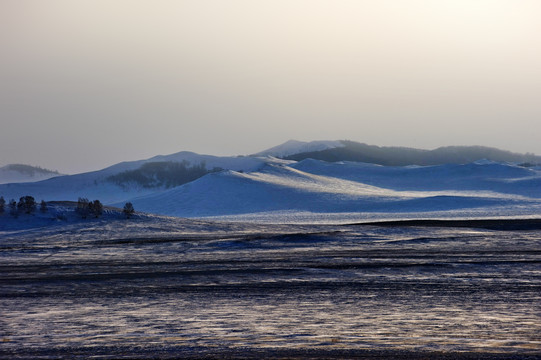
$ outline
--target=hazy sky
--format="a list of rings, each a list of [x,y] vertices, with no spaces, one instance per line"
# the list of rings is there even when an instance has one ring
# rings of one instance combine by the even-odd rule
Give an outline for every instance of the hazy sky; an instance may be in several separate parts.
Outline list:
[[[191,1],[143,0],[0,0],[0,166],[10,163],[27,163],[70,173],[99,169],[123,160],[133,160],[185,150],[220,155],[254,153],[290,139],[307,140],[348,139],[378,145],[398,145],[431,149],[445,145],[487,145],[514,151],[541,154],[541,0],[327,0],[195,0]]]

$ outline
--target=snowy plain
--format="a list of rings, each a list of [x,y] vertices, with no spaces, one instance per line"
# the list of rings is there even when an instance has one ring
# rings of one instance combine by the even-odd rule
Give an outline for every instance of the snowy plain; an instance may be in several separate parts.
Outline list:
[[[94,357],[117,358],[313,358],[422,359],[426,358],[485,359],[535,359],[541,356],[541,271],[540,262],[541,230],[516,231],[486,229],[480,222],[469,227],[342,225],[284,225],[209,221],[139,214],[129,220],[109,209],[102,219],[69,219],[35,227],[25,226],[0,232],[0,307],[4,315],[0,318],[0,357],[17,359],[34,358]],[[16,221],[25,222],[23,214]]]

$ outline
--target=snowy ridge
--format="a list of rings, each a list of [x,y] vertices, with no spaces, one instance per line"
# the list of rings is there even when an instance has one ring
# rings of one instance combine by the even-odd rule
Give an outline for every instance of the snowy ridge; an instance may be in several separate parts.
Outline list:
[[[181,162],[186,161],[193,165],[205,164],[206,168],[210,170],[214,168],[229,169],[237,171],[254,171],[262,167],[267,159],[265,157],[233,156],[224,156],[224,157],[209,155],[203,155],[186,151],[180,152],[168,155],[160,155],[144,160],[129,162],[123,162],[104,169],[103,172],[116,173],[127,170],[131,170],[139,168],[142,164],[153,162]]]
[[[342,147],[345,145],[338,141],[316,141],[306,142],[294,140],[289,140],[289,141],[261,152],[256,155],[265,156],[284,157],[301,153],[311,152],[324,150],[334,148]]]

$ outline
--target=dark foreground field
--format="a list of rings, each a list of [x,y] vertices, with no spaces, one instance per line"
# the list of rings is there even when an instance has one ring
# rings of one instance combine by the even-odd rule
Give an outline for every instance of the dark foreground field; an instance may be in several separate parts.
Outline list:
[[[341,226],[279,226],[227,225],[211,227],[204,224],[176,226],[149,221],[135,225],[94,223],[83,226],[62,227],[3,233],[0,242],[0,358],[257,358],[478,359],[541,358],[541,231],[534,226],[507,227],[494,230],[479,223],[464,224],[460,227],[438,224],[407,223]]]

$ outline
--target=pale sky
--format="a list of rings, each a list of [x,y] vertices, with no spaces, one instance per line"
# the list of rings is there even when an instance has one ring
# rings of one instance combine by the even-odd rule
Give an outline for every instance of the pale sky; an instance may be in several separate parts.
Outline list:
[[[397,145],[429,149],[449,145],[486,145],[513,151],[541,154],[541,0],[266,0],[197,0],[189,1],[145,0],[0,0],[0,166],[12,163],[28,163],[69,173],[96,170],[121,161],[141,159],[186,150],[215,155],[251,154],[288,140],[352,140],[377,145]]]

